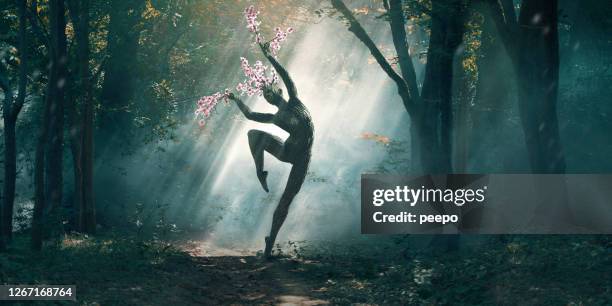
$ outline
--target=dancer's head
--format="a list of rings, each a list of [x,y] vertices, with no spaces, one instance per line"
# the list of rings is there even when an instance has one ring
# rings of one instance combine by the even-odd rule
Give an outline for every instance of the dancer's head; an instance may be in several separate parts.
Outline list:
[[[274,85],[270,85],[272,86],[265,86],[263,89],[263,95],[266,101],[271,104],[277,106],[281,105],[284,100],[283,99],[282,94],[282,90],[276,86]]]

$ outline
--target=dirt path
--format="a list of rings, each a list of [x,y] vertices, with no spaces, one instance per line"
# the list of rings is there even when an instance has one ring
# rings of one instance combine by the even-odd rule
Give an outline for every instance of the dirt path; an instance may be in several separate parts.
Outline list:
[[[281,305],[324,305],[329,304],[324,298],[324,292],[321,285],[326,280],[308,275],[302,267],[304,263],[290,259],[282,258],[271,261],[266,261],[259,257],[233,254],[229,256],[218,256],[204,255],[197,250],[189,250],[192,255],[192,266],[197,270],[186,274],[186,278],[177,286],[188,292],[182,292],[184,297],[191,296],[191,302],[205,304],[236,304]],[[217,249],[215,255],[226,253]]]
[[[202,268],[200,277],[196,277],[195,280],[207,279],[201,284],[185,283],[182,287],[191,291],[202,298],[202,302],[217,304],[228,304],[232,303],[245,304],[323,305],[328,303],[316,296],[316,282],[300,274],[299,269],[293,269],[297,264],[282,260],[271,262],[266,262],[254,257],[224,256],[226,257],[194,257],[193,261]]]

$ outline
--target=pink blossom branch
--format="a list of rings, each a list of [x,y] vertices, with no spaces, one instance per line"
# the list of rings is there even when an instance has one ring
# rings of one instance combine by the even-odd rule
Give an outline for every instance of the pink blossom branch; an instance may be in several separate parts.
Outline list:
[[[278,77],[274,69],[271,69],[258,60],[251,66],[246,58],[240,57],[240,66],[246,78],[243,82],[239,82],[235,87],[239,94],[248,96],[261,95],[264,88],[272,85],[278,82]],[[260,45],[265,52],[269,52],[275,58],[281,48],[281,43],[285,41],[288,35],[294,31],[291,27],[284,31],[280,27],[276,27],[274,37],[269,41],[264,43],[264,37],[261,35],[259,27],[261,23],[258,19],[259,11],[253,6],[249,6],[244,11],[248,31],[254,34],[254,42]],[[205,121],[211,114],[217,104],[221,101],[227,102],[230,94],[229,88],[222,93],[218,92],[208,96],[201,97],[197,103],[197,108],[195,112],[196,118],[201,118],[198,122],[201,128],[205,125]]]

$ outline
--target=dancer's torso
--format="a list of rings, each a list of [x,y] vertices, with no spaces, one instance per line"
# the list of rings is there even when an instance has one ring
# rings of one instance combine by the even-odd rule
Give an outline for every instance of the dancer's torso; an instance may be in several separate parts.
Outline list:
[[[291,155],[303,153],[308,153],[310,156],[310,150],[313,142],[314,134],[314,128],[310,114],[304,105],[297,98],[289,99],[289,103],[281,107],[274,118],[274,124],[286,131],[290,134],[285,143],[286,149],[289,150]]]

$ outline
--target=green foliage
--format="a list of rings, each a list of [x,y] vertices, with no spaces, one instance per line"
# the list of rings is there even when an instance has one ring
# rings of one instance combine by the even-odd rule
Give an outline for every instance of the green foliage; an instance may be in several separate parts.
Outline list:
[[[124,233],[108,233],[95,238],[77,234],[65,236],[55,244],[47,246],[42,253],[30,253],[29,248],[29,239],[23,236],[17,236],[12,248],[6,253],[0,254],[0,282],[12,284],[76,284],[80,303],[90,303],[97,302],[103,305],[109,304],[118,305],[116,301],[126,301],[130,298],[130,291],[139,286],[143,286],[159,277],[163,273],[159,268],[165,265],[170,265],[186,260],[187,255],[170,245],[155,241],[143,241],[139,243],[137,237]],[[149,286],[146,290],[152,290]]]
[[[290,242],[284,246],[284,255],[299,261],[301,272],[324,283],[322,297],[335,304],[359,303],[376,304],[445,305],[483,305],[497,304],[502,300],[503,304],[552,305],[605,305],[612,301],[612,245],[608,238],[581,236],[508,236],[509,241],[480,239],[480,244],[470,245],[456,252],[432,252],[427,249],[414,249],[415,244],[403,238],[389,243],[378,239],[368,242],[347,241],[341,244],[334,242]]]
[[[167,211],[169,207],[169,204],[158,204],[150,206],[147,206],[142,203],[137,203],[133,214],[130,220],[134,228],[134,233],[137,240],[141,242],[147,239],[152,239],[153,241],[160,242],[167,241],[176,236],[171,235],[180,233],[175,224],[171,223],[167,220]]]

